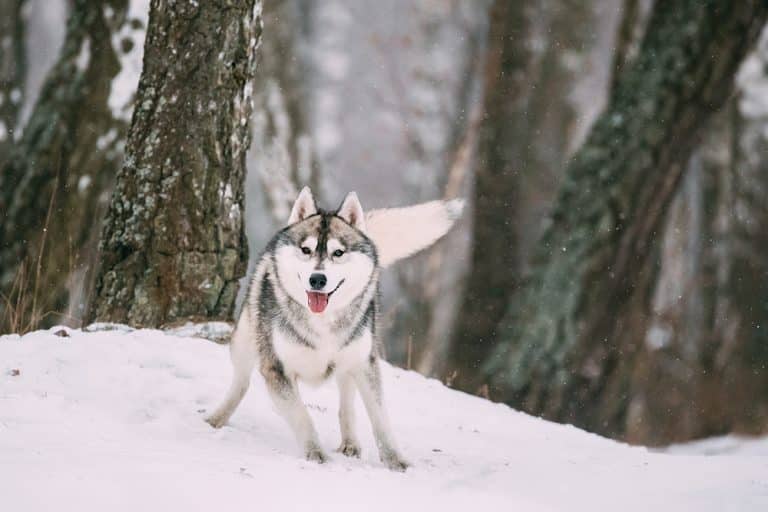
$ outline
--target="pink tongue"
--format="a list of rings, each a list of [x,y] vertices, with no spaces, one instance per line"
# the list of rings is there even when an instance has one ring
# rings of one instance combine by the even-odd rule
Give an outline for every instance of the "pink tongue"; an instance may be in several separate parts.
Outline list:
[[[328,303],[328,294],[317,292],[311,292],[307,291],[308,304],[311,311],[315,313],[322,313],[325,309]]]

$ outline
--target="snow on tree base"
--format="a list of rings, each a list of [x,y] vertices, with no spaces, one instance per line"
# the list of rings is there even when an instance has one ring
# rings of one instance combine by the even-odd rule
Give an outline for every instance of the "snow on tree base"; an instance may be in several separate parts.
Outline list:
[[[228,426],[214,431],[202,419],[216,405],[229,385],[230,367],[228,348],[202,339],[170,335],[156,330],[114,329],[89,331],[54,329],[0,337],[0,498],[3,510],[218,510],[248,508],[263,510],[510,510],[768,510],[768,457],[750,456],[748,452],[708,457],[699,455],[655,453],[607,440],[572,427],[553,424],[447,388],[437,381],[384,365],[384,388],[393,426],[403,453],[414,465],[404,474],[389,472],[379,461],[363,407],[358,399],[357,420],[363,459],[349,459],[333,451],[339,445],[336,386],[332,382],[317,389],[303,388],[304,396],[330,461],[322,466],[303,460],[287,427],[274,411],[257,373],[248,395]]]

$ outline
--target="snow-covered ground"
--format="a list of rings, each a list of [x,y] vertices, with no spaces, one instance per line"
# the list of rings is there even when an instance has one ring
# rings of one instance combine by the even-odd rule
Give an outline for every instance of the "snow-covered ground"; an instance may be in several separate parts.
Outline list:
[[[54,336],[53,330],[0,338],[0,510],[13,511],[272,510],[390,510],[508,510],[527,511],[550,510],[698,510],[768,510],[768,445],[757,441],[755,449],[732,449],[739,443],[732,438],[711,442],[714,446],[686,445],[661,453],[630,447],[569,427],[549,423],[475,397],[449,390],[438,382],[386,366],[385,391],[394,428],[403,452],[414,465],[404,474],[389,472],[379,463],[361,403],[358,416],[364,452],[362,460],[351,460],[333,452],[330,463],[321,466],[302,460],[287,428],[274,411],[257,374],[252,389],[228,426],[216,432],[202,421],[203,410],[213,408],[229,384],[228,348],[205,340],[148,330],[70,331],[71,337]],[[322,443],[330,453],[339,441],[335,385],[306,390],[304,396],[318,427]]]

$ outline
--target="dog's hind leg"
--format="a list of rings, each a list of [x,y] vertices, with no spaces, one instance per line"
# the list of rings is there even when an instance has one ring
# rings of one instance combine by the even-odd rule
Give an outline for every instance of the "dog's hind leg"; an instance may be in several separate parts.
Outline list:
[[[286,376],[282,369],[282,365],[278,361],[263,364],[261,369],[264,376],[269,393],[278,411],[290,426],[307,460],[323,463],[327,460],[327,456],[322,450],[319,443],[318,436],[308,412],[300,397],[297,383]]]
[[[360,392],[372,425],[381,460],[389,469],[397,471],[405,471],[408,465],[399,454],[395,446],[383,402],[379,364],[377,359],[372,358],[365,367],[355,372],[355,381]]]
[[[341,444],[338,451],[347,456],[354,457],[360,457],[360,449],[355,432],[355,425],[354,402],[355,392],[354,381],[351,375],[347,374],[341,374],[337,376],[337,382],[340,396],[339,413],[339,418],[341,434]]]
[[[219,406],[206,420],[213,428],[219,428],[225,425],[239,404],[249,388],[251,375],[258,356],[255,341],[251,335],[252,330],[249,318],[248,308],[244,307],[230,343],[230,354],[233,365],[233,373],[232,382],[225,399]]]

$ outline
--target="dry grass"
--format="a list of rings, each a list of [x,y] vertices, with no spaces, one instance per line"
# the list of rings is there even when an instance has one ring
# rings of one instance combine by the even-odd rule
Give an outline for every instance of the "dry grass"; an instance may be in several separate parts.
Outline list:
[[[53,210],[56,191],[58,187],[58,176],[53,187],[36,256],[26,256],[19,265],[10,288],[7,294],[0,292],[0,333],[16,333],[23,334],[38,329],[43,321],[51,316],[67,316],[57,311],[44,311],[40,304],[42,300],[40,290],[44,286],[42,269],[49,226]]]
[[[0,310],[0,332],[27,332],[22,327],[27,321],[25,318],[31,309],[31,305],[28,297],[26,284],[28,281],[27,260],[21,262],[15,275],[10,292],[7,295],[0,293],[0,299],[2,299],[3,306]]]
[[[31,266],[29,260],[25,259],[20,264],[15,275],[9,294],[0,293],[2,304],[0,308],[0,333],[16,333],[23,334],[38,329],[42,321],[49,316],[56,313],[42,311],[38,304],[40,273],[37,269],[33,272],[29,271]]]

